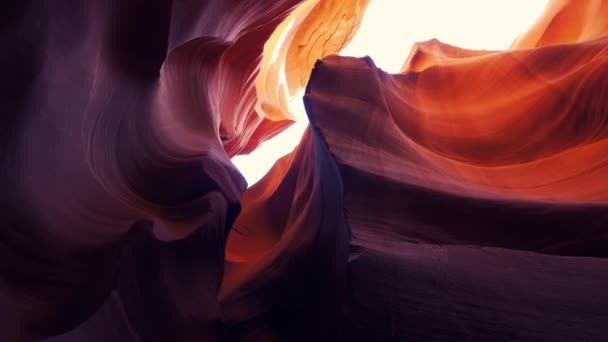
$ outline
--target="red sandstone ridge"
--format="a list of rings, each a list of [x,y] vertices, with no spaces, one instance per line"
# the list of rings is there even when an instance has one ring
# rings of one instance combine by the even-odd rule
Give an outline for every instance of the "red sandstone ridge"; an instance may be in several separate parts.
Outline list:
[[[8,3],[1,37],[8,49],[1,59],[4,121],[0,128],[2,198],[0,245],[0,340],[5,341],[370,341],[603,341],[608,339],[608,266],[606,250],[608,219],[608,78],[608,0],[552,0],[539,20],[506,51],[471,51],[433,41],[416,44],[400,74],[385,74],[371,60],[334,56],[353,36],[367,4],[367,0],[249,1],[138,0],[82,3],[61,0],[51,3],[34,0]],[[305,88],[305,106],[312,124],[295,151],[277,162],[265,178],[249,189],[228,158],[252,150],[293,122],[289,101]]]

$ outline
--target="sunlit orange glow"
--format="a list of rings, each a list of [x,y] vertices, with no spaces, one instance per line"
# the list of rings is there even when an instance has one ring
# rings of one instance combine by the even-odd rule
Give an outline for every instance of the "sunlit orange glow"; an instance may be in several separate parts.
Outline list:
[[[248,155],[237,156],[232,159],[251,185],[263,176],[278,158],[290,152],[299,142],[308,120],[301,102],[302,90],[316,59],[334,53],[351,56],[371,56],[379,67],[389,72],[399,72],[414,43],[436,38],[444,42],[473,49],[503,50],[508,48],[516,38],[530,26],[543,10],[546,0],[516,0],[512,1],[488,0],[466,0],[462,1],[436,0],[429,1],[389,0],[354,1],[354,5],[339,1],[309,0],[301,5],[280,25],[266,45],[260,75],[255,82],[258,95],[257,111],[275,120],[289,118],[297,122],[278,136],[262,144],[259,149]]]

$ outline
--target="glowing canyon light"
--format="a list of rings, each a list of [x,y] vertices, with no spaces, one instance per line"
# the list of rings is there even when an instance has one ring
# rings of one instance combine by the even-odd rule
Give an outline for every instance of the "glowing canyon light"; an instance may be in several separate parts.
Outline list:
[[[542,12],[548,0],[371,0],[367,8],[360,27],[352,41],[341,51],[340,55],[361,57],[367,55],[371,56],[377,66],[390,73],[398,73],[407,57],[414,43],[435,38],[446,43],[469,49],[504,50],[508,48],[518,35],[526,30]],[[247,180],[250,186],[259,180],[272,166],[277,159],[292,151],[298,143],[307,124],[301,95],[293,100],[294,114],[298,122],[277,136],[265,142],[257,149],[249,155],[237,156],[231,159]]]

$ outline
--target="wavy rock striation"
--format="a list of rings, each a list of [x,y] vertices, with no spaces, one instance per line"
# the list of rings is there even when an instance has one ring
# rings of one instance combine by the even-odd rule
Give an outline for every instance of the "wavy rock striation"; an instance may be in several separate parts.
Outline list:
[[[509,51],[469,51],[433,40],[415,45],[400,74],[386,74],[368,58],[331,57],[353,37],[368,0],[195,1],[183,0],[85,2],[31,0],[6,3],[0,34],[7,49],[0,58],[2,104],[5,114],[0,130],[0,178],[3,228],[0,233],[0,341],[274,341],[349,340],[602,341],[608,339],[608,266],[606,250],[608,219],[608,68],[608,0],[553,0],[532,28],[516,40]],[[296,150],[278,161],[265,177],[250,189],[228,158],[251,151],[294,121],[290,105],[306,87],[304,101],[311,124]]]

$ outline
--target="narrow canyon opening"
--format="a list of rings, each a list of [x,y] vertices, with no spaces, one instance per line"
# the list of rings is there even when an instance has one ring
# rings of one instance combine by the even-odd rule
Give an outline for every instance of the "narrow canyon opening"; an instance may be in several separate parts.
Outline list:
[[[458,1],[448,0],[371,0],[366,10],[360,26],[354,37],[346,47],[340,51],[340,55],[359,57],[369,55],[377,66],[390,73],[399,73],[411,50],[413,43],[434,39],[453,45],[469,49],[492,50],[506,50],[520,34],[532,25],[542,12],[549,0],[462,0]],[[303,90],[290,100],[290,109],[297,122],[273,138],[266,141],[250,154],[234,156],[231,160],[244,176],[250,187],[266,174],[276,160],[292,151],[297,146],[308,123],[302,100]]]

